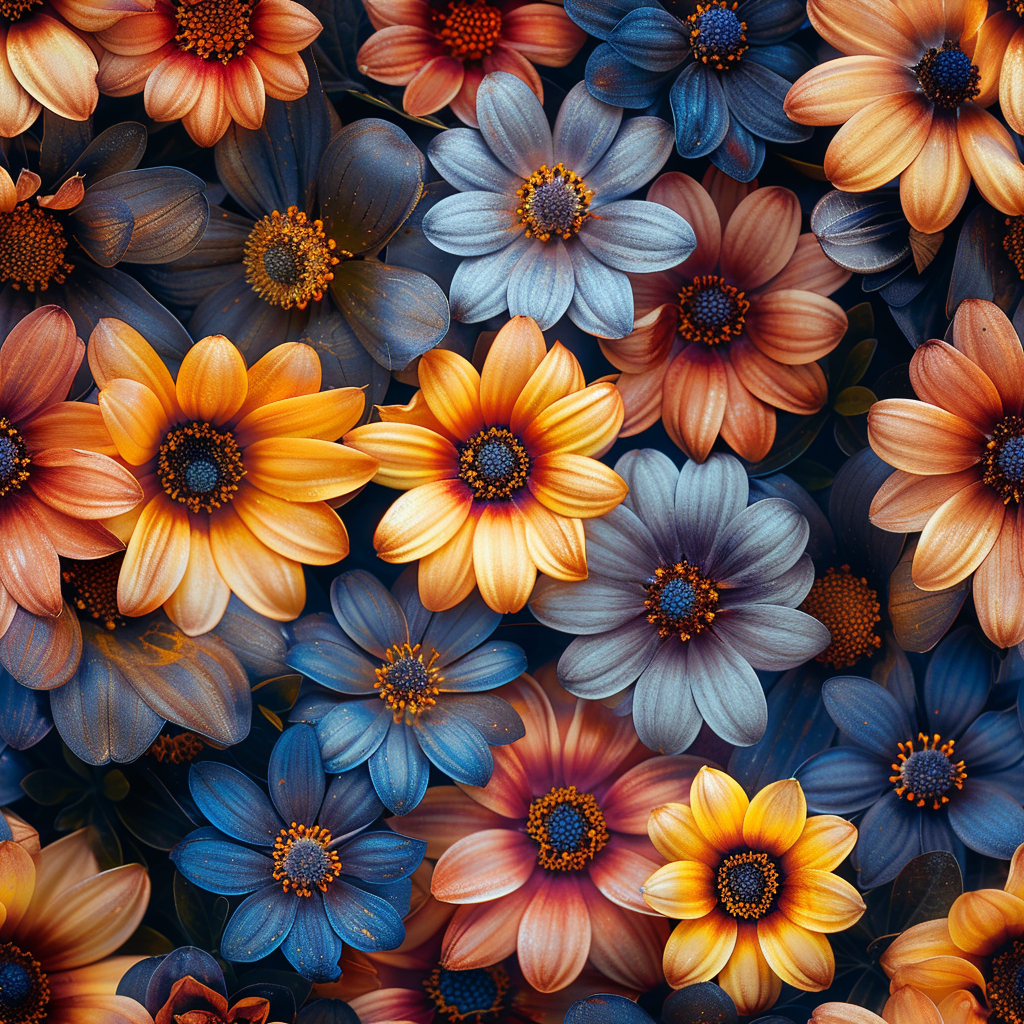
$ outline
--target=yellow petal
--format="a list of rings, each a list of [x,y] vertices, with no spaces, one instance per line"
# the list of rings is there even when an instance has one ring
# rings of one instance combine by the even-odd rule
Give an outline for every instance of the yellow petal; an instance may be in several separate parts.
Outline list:
[[[422,355],[418,370],[418,378],[427,406],[440,423],[456,437],[467,440],[483,428],[483,420],[480,405],[480,376],[470,362],[456,353],[440,349],[434,349]]]
[[[722,771],[704,766],[698,773],[691,786],[690,805],[697,827],[714,848],[724,853],[744,845],[743,830],[744,819],[749,803],[748,799],[740,784]]]
[[[787,873],[803,868],[812,868],[832,872],[846,857],[856,844],[858,834],[856,826],[844,819],[833,815],[818,815],[807,818],[803,831],[792,847],[782,855],[781,865]]]
[[[628,486],[611,468],[596,460],[585,456],[565,453],[554,453],[539,456],[533,460],[529,481],[529,488],[536,498],[552,512],[575,518],[588,518],[604,515],[620,504],[628,492]]]
[[[585,533],[581,520],[558,515],[545,507],[526,491],[525,497],[517,495],[514,502],[524,516],[528,549],[531,557],[539,570],[556,579],[570,581],[586,579],[588,574],[586,558]]]
[[[864,914],[866,907],[857,890],[849,883],[831,872],[808,868],[802,868],[787,875],[778,899],[778,906],[792,921],[811,930],[826,933],[841,931],[852,926]]]
[[[374,546],[379,557],[387,562],[402,563],[422,558],[437,550],[457,533],[469,516],[472,503],[471,492],[461,480],[441,480],[414,488],[399,497],[386,512],[374,534]]]
[[[118,581],[117,599],[121,614],[136,616],[152,612],[168,600],[180,583],[188,564],[190,541],[189,515],[185,507],[159,492],[145,506],[128,544]]]
[[[112,381],[100,391],[98,400],[103,419],[120,456],[131,465],[138,466],[154,458],[167,433],[170,424],[159,399],[147,386],[126,378],[119,378]]]
[[[442,545],[420,559],[418,567],[418,587],[420,599],[424,606],[431,611],[442,611],[453,607],[470,595],[477,583],[473,566],[473,541],[478,515],[472,510],[459,529]]]
[[[176,397],[175,384],[168,369],[152,347],[140,333],[123,321],[113,318],[101,318],[90,336],[87,352],[90,370],[98,386],[105,389],[116,378],[128,378],[146,386],[157,396],[168,422],[177,422],[181,414]]]
[[[377,460],[381,464],[374,481],[384,486],[405,490],[435,481],[453,478],[458,472],[458,453],[451,441],[426,427],[411,423],[379,422],[364,425],[348,432],[344,438],[344,444]]]
[[[365,398],[361,388],[339,388],[314,394],[289,398],[263,405],[249,413],[238,423],[233,432],[239,444],[245,446],[262,439],[277,437],[301,437],[335,441],[353,427],[363,413]]]
[[[8,938],[17,926],[30,902],[35,888],[36,874],[35,866],[31,857],[19,844],[12,841],[2,841],[0,845],[0,905],[5,911],[4,919],[0,921],[0,938]]]
[[[248,387],[245,362],[239,350],[223,335],[213,335],[200,340],[186,354],[178,374],[176,389],[178,403],[186,417],[215,424],[224,424],[235,415],[244,403]]]
[[[718,899],[714,884],[715,872],[711,866],[697,861],[680,860],[671,862],[660,868],[643,883],[642,890],[643,899],[652,909],[668,917],[683,920],[699,919],[705,916],[717,905]]]
[[[520,512],[510,505],[492,503],[483,509],[474,531],[473,554],[474,570],[481,596],[491,609],[503,613],[520,611],[529,599],[536,579],[536,566],[530,555],[526,538],[525,521]]]
[[[710,844],[698,827],[691,808],[683,803],[671,803],[652,809],[648,821],[648,834],[658,852],[668,860],[696,860],[712,867],[717,867],[723,855]]]
[[[777,857],[781,856],[792,847],[802,833],[806,820],[806,801],[800,784],[794,779],[785,779],[770,784],[758,792],[751,801],[745,813],[743,828],[744,841],[753,850],[765,852]]]
[[[606,450],[617,437],[624,418],[624,408],[621,396],[614,384],[606,382],[592,385],[552,403],[527,426],[522,436],[523,442],[532,453],[567,452],[588,456],[596,455]]]
[[[834,977],[835,965],[834,956],[826,935],[811,931],[796,924],[779,911],[759,920],[757,926],[759,942],[764,956],[775,973],[785,982],[804,991],[822,991],[830,985]]]
[[[243,459],[249,482],[267,492],[290,501],[311,502],[327,500],[355,490],[370,481],[378,470],[377,461],[369,456],[334,442],[305,438],[271,438],[254,442],[243,450]]]
[[[724,968],[735,948],[737,933],[737,922],[719,911],[713,911],[705,917],[691,921],[682,921],[674,928],[664,949],[663,964],[666,979],[673,988],[681,988],[688,985],[712,980]]]
[[[775,1004],[781,991],[781,981],[768,964],[760,948],[755,923],[739,922],[736,945],[732,955],[719,976],[718,983],[731,997],[736,1006],[737,1012],[745,1016],[755,1016],[767,1010]]]
[[[988,955],[1006,943],[1019,938],[1024,934],[1024,901],[1011,893],[994,889],[983,889],[963,894],[955,900],[948,914],[949,935],[955,944],[966,952],[981,955]]]
[[[198,636],[214,628],[221,620],[230,598],[230,588],[218,571],[210,547],[208,517],[195,515],[191,522],[188,563],[180,583],[163,607],[170,619],[188,636]]]
[[[233,419],[240,420],[259,407],[290,398],[314,394],[319,391],[321,384],[321,365],[317,353],[311,346],[296,342],[279,344],[255,363],[247,372],[247,394],[244,402]]]
[[[585,379],[576,357],[560,343],[556,342],[534,371],[515,402],[510,423],[511,432],[521,436],[532,421],[556,401],[582,389],[585,385]]]
[[[500,329],[493,341],[481,371],[480,402],[484,422],[489,425],[506,426],[511,422],[514,405],[533,372],[539,366],[547,351],[543,335],[536,322],[530,317],[516,316]]]

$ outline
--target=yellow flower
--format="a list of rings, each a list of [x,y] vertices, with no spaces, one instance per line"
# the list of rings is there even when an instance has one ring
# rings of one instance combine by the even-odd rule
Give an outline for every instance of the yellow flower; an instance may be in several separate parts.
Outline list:
[[[675,988],[715,979],[733,999],[741,1016],[758,1014],[775,1004],[783,981],[805,991],[822,991],[832,983],[835,962],[826,933],[844,930],[860,919],[866,907],[854,887],[832,873],[857,842],[857,828],[832,814],[807,817],[805,799],[799,783],[791,778],[768,785],[750,801],[739,784],[723,772],[704,766],[691,784],[690,805],[668,804],[651,811],[647,830],[658,851],[669,861],[643,884],[643,898],[653,910],[679,920],[667,943],[663,963],[666,979]]]

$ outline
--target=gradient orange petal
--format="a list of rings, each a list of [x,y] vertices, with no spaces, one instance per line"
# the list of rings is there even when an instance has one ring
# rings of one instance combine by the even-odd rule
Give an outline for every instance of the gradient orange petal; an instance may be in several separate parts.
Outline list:
[[[481,370],[480,405],[483,421],[490,425],[504,426],[510,423],[516,401],[532,375],[547,353],[544,336],[534,319],[524,316],[513,317],[499,330],[492,343]]]
[[[47,505],[74,517],[87,520],[104,519],[130,511],[143,499],[142,490],[135,478],[114,460],[100,454],[67,448],[39,451],[33,456],[29,486],[33,494]]]
[[[373,481],[384,486],[405,490],[427,483],[454,478],[458,472],[458,453],[454,445],[444,437],[429,429],[412,423],[379,422],[363,425],[348,432],[343,439],[346,445],[377,460],[381,464]]]
[[[753,344],[764,354],[782,364],[791,365],[807,364],[823,357],[834,349],[847,330],[848,322],[845,312],[837,303],[821,295],[796,289],[781,289],[764,293],[753,302],[747,317],[746,332]]]
[[[809,125],[836,125],[843,124],[872,101],[881,97],[911,91],[917,88],[917,77],[903,64],[888,57],[866,54],[843,57],[825,62],[800,77],[790,89],[785,99],[784,108],[787,115],[796,122]]]
[[[1024,351],[1016,331],[1004,312],[994,303],[978,299],[965,299],[958,307],[952,323],[953,345],[980,367],[992,381],[1000,395],[1005,414],[1019,414],[1024,408]]]
[[[720,260],[721,273],[727,281],[744,291],[749,291],[767,282],[784,268],[794,253],[800,233],[801,215],[799,200],[791,190],[777,186],[767,186],[754,191],[739,203],[723,230]]]
[[[774,408],[751,393],[738,374],[733,361],[734,353],[730,353],[730,358],[723,359],[727,382],[727,400],[719,435],[740,457],[749,461],[756,462],[766,457],[774,442],[776,434],[776,416]],[[773,364],[787,371],[803,371],[805,367],[783,367]],[[810,365],[817,370],[817,364]]]
[[[1019,133],[1024,129],[1024,33],[1021,29],[1020,21],[1007,11],[1003,11],[988,19],[983,27],[976,53],[982,49],[982,41],[992,37],[992,51],[999,61],[998,96],[1001,112],[1012,129]],[[997,27],[1003,32],[993,32],[988,26]],[[1008,40],[1002,33],[1009,34]]]
[[[242,54],[232,59],[225,67],[224,82],[224,101],[228,112],[232,119],[245,129],[258,130],[263,123],[265,111],[266,94],[261,74],[257,66],[249,56]]]
[[[541,883],[521,918],[518,932],[517,947],[519,965],[527,982],[538,991],[548,993],[562,989],[577,978],[586,963],[591,943],[591,921],[578,879],[571,873],[550,873]]]
[[[510,505],[493,503],[484,507],[477,522],[473,540],[473,565],[478,587],[484,600],[493,610],[505,613],[520,611],[529,599],[535,582],[537,568],[530,554],[526,536],[525,520],[519,510]]]
[[[232,429],[237,442],[244,447],[258,440],[275,437],[305,437],[334,442],[356,424],[363,413],[366,398],[360,388],[337,388],[322,392],[288,398],[262,405],[249,413]]]
[[[722,224],[715,204],[703,186],[693,178],[680,172],[667,172],[660,175],[649,188],[646,198],[672,209],[690,223],[696,237],[697,245],[694,251],[676,270],[687,276],[694,277],[712,272],[718,263],[722,237]],[[643,284],[653,275],[637,275],[636,284]]]
[[[454,100],[463,86],[465,70],[462,62],[447,54],[442,54],[431,58],[419,69],[406,86],[403,96],[403,109],[413,117],[422,117],[440,110]]]
[[[957,126],[960,148],[975,183],[984,199],[1002,213],[1014,216],[1024,213],[1024,170],[1009,132],[996,119],[992,114],[973,103],[966,103],[959,108]]]
[[[121,457],[130,465],[140,466],[154,458],[166,437],[170,423],[157,396],[147,386],[126,378],[117,378],[101,389],[98,400],[104,423]]]
[[[885,399],[873,404],[868,413],[868,437],[872,448],[878,456],[896,468],[917,475],[933,475],[958,473],[979,463],[985,441],[984,435],[964,419],[937,407],[909,399]]]
[[[321,364],[315,349],[303,343],[291,342],[276,346],[247,370],[247,396],[232,420],[237,423],[258,408],[289,399],[316,394],[321,388]]]
[[[581,368],[575,356],[557,340],[532,374],[515,401],[509,427],[513,433],[521,436],[533,420],[554,403],[567,396],[584,388],[585,382]]]
[[[681,920],[691,920],[705,917],[717,904],[718,897],[715,885],[715,868],[699,861],[675,860],[661,867],[643,883],[642,892],[644,901],[654,910],[668,917]]]
[[[441,855],[434,869],[431,882],[431,892],[437,899],[456,904],[485,902],[506,896],[522,886],[536,870],[536,846],[528,836],[512,829],[497,827],[482,830],[459,840]]]
[[[178,404],[174,382],[168,369],[152,347],[140,333],[123,321],[112,318],[101,318],[90,335],[88,350],[89,367],[96,384],[103,389],[115,378],[128,378],[148,387],[158,398],[168,421],[176,421],[182,413]]]
[[[670,803],[651,809],[648,822],[648,831],[650,839],[660,854],[668,860],[689,860],[698,861],[716,868],[721,859],[721,853],[712,846],[698,827],[691,808],[684,803]]]
[[[418,567],[418,586],[420,599],[426,608],[432,611],[442,611],[453,607],[469,596],[476,584],[476,579],[473,564],[473,538],[479,513],[472,509],[459,529],[439,547],[421,557]]]
[[[60,614],[63,604],[60,593],[60,567],[56,551],[44,528],[42,519],[33,512],[37,500],[21,496],[19,500],[7,500],[0,512],[0,526],[4,539],[0,552],[0,584],[21,607],[35,615],[52,617]]]
[[[209,631],[219,623],[227,607],[231,592],[229,587],[217,569],[210,545],[208,516],[193,516],[190,523],[189,554],[185,572],[178,586],[162,607],[168,616],[187,636],[197,636]]]
[[[528,483],[530,490],[539,501],[554,513],[569,517],[590,518],[606,514],[621,503],[628,491],[627,485],[612,469],[595,459],[569,453],[557,452],[538,456],[533,460]]]
[[[663,965],[666,981],[674,988],[712,980],[724,969],[735,948],[738,930],[736,920],[715,909],[705,917],[691,921],[682,921],[675,926],[666,944],[663,956]]]
[[[323,26],[312,12],[293,0],[259,0],[253,10],[250,27],[259,45],[272,52],[285,54],[296,52],[310,45],[320,34]]]
[[[453,436],[465,441],[480,431],[484,425],[480,404],[480,376],[470,362],[456,353],[441,349],[434,349],[424,354],[419,363],[418,376],[424,399],[431,412]]]
[[[41,104],[19,82],[10,64],[7,53],[7,26],[0,26],[0,137],[12,138],[28,130],[38,117],[42,109]]]
[[[377,527],[374,536],[374,545],[379,557],[388,562],[406,562],[421,558],[435,551],[455,535],[466,521],[473,503],[471,490],[460,480],[441,480],[419,486],[400,496],[390,507]]]
[[[728,396],[728,377],[721,358],[715,350],[700,344],[689,344],[670,363],[664,378],[662,409],[662,418],[666,429],[675,444],[697,462],[703,462],[710,452],[721,428]]]
[[[912,228],[929,235],[947,228],[960,212],[970,187],[971,175],[963,155],[957,133],[957,119],[953,112],[936,110],[928,136],[922,148],[900,176],[900,196],[903,211]]]
[[[17,842],[3,840],[0,844],[0,905],[6,912],[0,923],[0,938],[6,939],[10,937],[21,920],[31,901],[35,886],[36,870],[32,857]]]
[[[208,147],[215,145],[228,129],[232,120],[225,101],[225,78],[224,67],[217,62],[198,61],[198,67],[193,65],[192,73],[200,78],[200,91],[194,105],[181,116],[182,124],[190,136],[199,146]],[[251,51],[249,57],[255,60],[255,55]]]
[[[980,468],[971,468],[955,474],[932,476],[921,476],[898,470],[889,476],[876,493],[870,505],[870,521],[880,528],[894,532],[915,532],[923,529],[934,512],[950,497],[969,484],[981,479]]]
[[[1004,413],[1002,402],[996,387],[986,373],[972,360],[953,346],[941,340],[923,341],[915,352],[910,364],[910,379],[916,393],[921,400],[942,408],[973,424],[980,431],[987,434]]]
[[[741,337],[731,344],[727,360],[746,389],[757,398],[775,408],[803,415],[810,415],[822,408],[828,397],[828,383],[819,365],[815,361],[799,365],[787,365],[767,355],[747,337]]]
[[[787,874],[778,899],[778,907],[791,921],[812,931],[827,933],[837,932],[852,927],[864,914],[866,907],[856,889],[848,882],[829,871],[811,868],[800,868]]]
[[[948,914],[949,935],[953,942],[965,952],[981,956],[988,956],[1004,945],[1024,935],[1024,900],[1011,893],[995,889],[979,889],[962,895],[955,900]]]
[[[770,967],[761,950],[755,924],[751,922],[739,922],[735,949],[719,976],[718,983],[731,997],[738,1013],[753,1016],[766,1010],[775,1004],[781,991],[781,981]]]
[[[530,556],[540,571],[556,579],[570,581],[586,579],[588,574],[586,557],[585,534],[581,520],[559,515],[551,511],[526,492],[515,497],[514,502],[524,516],[527,544]]]
[[[806,800],[799,782],[793,779],[784,779],[765,786],[751,800],[746,810],[743,821],[743,841],[749,848],[766,852],[776,857],[782,856],[799,838],[805,826],[807,809]]]
[[[785,982],[804,991],[822,991],[830,985],[834,977],[835,960],[828,938],[822,934],[797,925],[782,913],[777,911],[757,921],[757,933],[762,952],[774,972]]]
[[[811,232],[800,234],[795,252],[781,272],[760,288],[758,292],[790,288],[813,292],[825,296],[830,295],[849,280],[852,274],[831,261],[824,253],[819,242]]]
[[[241,407],[245,400],[248,384],[245,362],[239,350],[223,335],[214,335],[202,339],[189,350],[182,362],[176,381],[176,393],[179,406],[186,417],[219,425],[228,422]]]
[[[249,482],[264,491],[289,501],[310,502],[329,500],[361,487],[374,477],[378,468],[377,461],[366,454],[333,442],[316,439],[292,437],[277,437],[257,441],[244,449],[243,459]]]
[[[659,305],[634,321],[634,330],[620,339],[597,339],[602,351],[615,368],[631,373],[642,373],[663,363],[676,336],[679,318],[678,305],[674,302]]]
[[[161,493],[156,494],[144,507],[128,544],[118,583],[118,606],[123,615],[143,615],[155,610],[168,600],[179,584],[188,565],[190,528],[188,513],[184,506]]]
[[[305,95],[309,87],[309,77],[301,56],[299,53],[275,54],[255,44],[248,44],[246,51],[258,68],[262,77],[267,96],[281,101],[293,101]]]
[[[98,37],[104,48],[118,55],[133,56],[142,56],[160,49],[173,39],[178,29],[176,18],[163,7],[153,10],[137,14],[129,18],[122,18],[98,32]]]
[[[696,824],[710,845],[724,854],[744,845],[743,824],[749,801],[741,786],[732,778],[720,770],[704,767],[698,773],[691,786],[690,806]]]
[[[202,92],[205,75],[196,72],[198,59],[194,54],[169,47],[145,80],[144,101],[147,114],[156,121],[167,121],[181,119],[194,108]]]
[[[401,834],[424,840],[427,844],[426,857],[436,860],[450,847],[460,840],[474,835],[484,830],[498,830],[506,823],[501,816],[479,804],[454,785],[443,785],[429,788],[416,808],[408,814],[387,819],[385,823]]]
[[[614,384],[604,382],[593,384],[554,402],[541,412],[522,432],[521,439],[531,453],[539,455],[555,452],[592,456],[606,450],[617,437],[624,415],[622,399]]]
[[[889,0],[845,0],[841,3],[831,0],[809,0],[807,13],[812,25],[824,39],[845,54],[874,54],[889,58],[907,66],[915,64],[922,55],[925,49],[912,22],[900,8]]]
[[[426,28],[409,25],[395,25],[385,27],[372,34],[361,47],[356,56],[357,67],[360,73],[385,84],[401,86],[407,85],[421,68],[431,60],[445,52],[440,40]]]

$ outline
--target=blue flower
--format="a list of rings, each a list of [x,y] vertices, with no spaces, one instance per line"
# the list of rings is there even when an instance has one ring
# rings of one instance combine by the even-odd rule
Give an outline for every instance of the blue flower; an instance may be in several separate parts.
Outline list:
[[[757,176],[765,158],[765,142],[793,143],[809,139],[812,129],[791,121],[782,107],[791,83],[813,64],[803,48],[788,40],[805,22],[804,4],[798,0],[706,0],[678,0],[679,17],[654,0],[565,0],[565,12],[586,31],[604,41],[592,52],[586,67],[586,84],[591,93],[603,102],[629,107],[649,107],[673,78],[669,98],[675,123],[676,147],[681,156],[691,159],[707,156],[715,166],[742,182]]]
[[[427,151],[433,166],[461,193],[441,200],[423,217],[422,229],[428,240],[443,251],[466,257],[453,276],[450,293],[452,316],[464,322],[480,322],[504,311],[532,317],[546,331],[565,313],[584,331],[604,337],[621,337],[633,330],[633,298],[627,274],[665,270],[683,261],[696,247],[693,229],[677,213],[657,204],[623,199],[654,178],[671,152],[671,128],[658,117],[639,117],[622,122],[622,110],[591,97],[583,82],[572,88],[561,105],[553,133],[539,100],[527,85],[511,74],[498,72],[485,76],[476,95],[480,131],[466,128],[446,130],[432,140]]]
[[[673,755],[691,745],[704,721],[727,742],[743,746],[755,743],[766,730],[767,702],[755,669],[774,671],[794,667],[826,648],[830,633],[820,621],[796,609],[813,585],[814,568],[804,549],[810,532],[806,518],[788,501],[771,496],[748,506],[749,486],[743,466],[733,456],[713,455],[705,463],[687,462],[680,472],[665,454],[645,448],[625,454],[614,467],[631,488],[623,504],[604,517],[585,521],[589,577],[581,583],[539,579],[529,606],[544,625],[577,635],[557,663],[561,685],[578,697],[603,700],[619,694],[623,711],[631,706],[636,733],[649,748]]]
[[[331,597],[336,622],[327,616],[312,616],[295,624],[296,644],[288,650],[287,665],[335,692],[364,698],[358,701],[320,693],[299,699],[291,719],[315,723],[327,772],[346,772],[368,760],[369,774],[380,800],[395,814],[410,813],[426,792],[431,762],[457,782],[484,787],[494,770],[490,746],[510,744],[524,735],[524,726],[517,712],[503,699],[482,693],[514,680],[527,669],[524,651],[512,642],[487,641],[502,619],[500,614],[489,609],[477,591],[450,610],[433,613],[425,609],[418,597],[415,566],[401,574],[391,593],[373,576],[361,570],[341,574],[332,584]]]
[[[208,891],[229,896],[251,893],[233,912],[221,939],[220,952],[228,960],[247,963],[259,960],[280,947],[295,970],[312,982],[334,981],[340,974],[339,960],[343,942],[368,953],[400,946],[405,934],[402,916],[408,912],[412,873],[424,857],[425,843],[389,832],[363,832],[383,811],[366,770],[352,772],[326,786],[315,730],[301,723],[285,730],[272,751],[269,764],[270,798],[242,772],[213,761],[192,765],[189,780],[193,800],[212,825],[192,832],[170,852],[171,861],[188,880]]]
[[[941,642],[931,657],[922,686],[917,685],[908,660],[899,652],[884,686],[863,677],[841,676],[828,680],[821,690],[825,708],[849,744],[831,748],[809,758],[794,774],[804,788],[809,810],[850,816],[864,813],[853,858],[864,888],[890,882],[911,859],[923,852],[947,850],[963,861],[965,847],[987,856],[1008,860],[1024,839],[1024,739],[1016,708],[984,712],[992,684],[992,656],[969,627],[961,627]]]

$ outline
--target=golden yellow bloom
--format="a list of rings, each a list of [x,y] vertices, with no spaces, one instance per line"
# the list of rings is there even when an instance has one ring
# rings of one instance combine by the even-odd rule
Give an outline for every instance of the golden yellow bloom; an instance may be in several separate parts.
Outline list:
[[[692,782],[689,807],[676,802],[652,810],[647,830],[658,851],[670,861],[644,882],[643,897],[653,910],[679,920],[663,952],[666,981],[676,988],[716,978],[733,999],[741,1016],[758,1014],[775,1004],[783,981],[805,991],[822,991],[831,984],[836,964],[826,933],[844,930],[860,919],[866,906],[852,885],[832,873],[857,842],[857,828],[832,814],[807,817],[805,799],[799,783],[791,778],[770,784],[749,801],[741,786],[725,773],[704,766]]]

